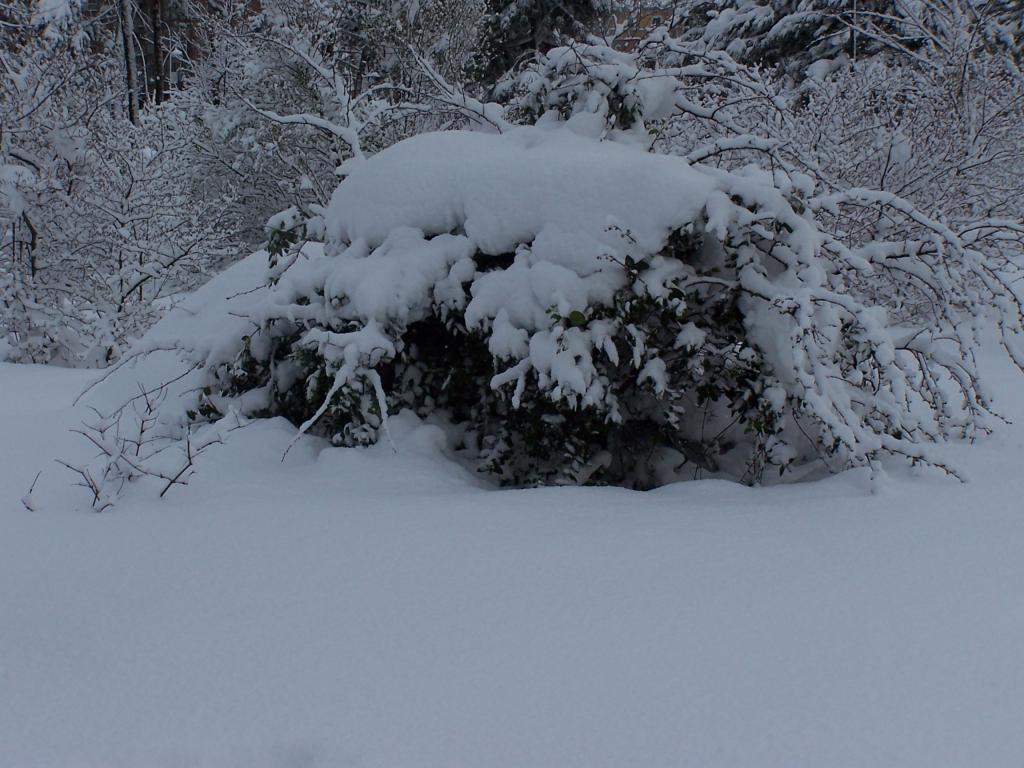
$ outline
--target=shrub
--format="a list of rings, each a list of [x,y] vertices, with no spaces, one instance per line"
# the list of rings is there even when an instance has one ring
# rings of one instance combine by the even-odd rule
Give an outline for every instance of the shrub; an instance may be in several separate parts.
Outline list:
[[[325,216],[327,247],[280,243],[267,294],[251,317],[256,327],[234,359],[213,367],[207,417],[238,409],[251,416],[281,415],[338,445],[364,445],[386,434],[388,414],[405,409],[458,426],[463,456],[508,484],[603,482],[645,488],[687,475],[716,474],[754,483],[818,457],[832,468],[871,464],[884,453],[942,465],[927,445],[954,433],[986,428],[989,407],[973,366],[972,308],[962,305],[970,281],[939,274],[945,263],[922,243],[873,241],[855,248],[827,236],[817,223],[836,204],[780,176],[754,169],[728,172],[577,135],[568,129],[535,127],[496,136],[458,132],[424,135],[400,143],[360,165],[338,189]],[[905,290],[929,290],[942,308],[925,327],[890,324],[888,307],[878,302],[877,280],[889,280],[894,296]],[[961,240],[949,235],[963,276],[984,275],[986,289],[1006,300],[1002,283]],[[1020,327],[1017,305],[1003,301],[1006,328]]]

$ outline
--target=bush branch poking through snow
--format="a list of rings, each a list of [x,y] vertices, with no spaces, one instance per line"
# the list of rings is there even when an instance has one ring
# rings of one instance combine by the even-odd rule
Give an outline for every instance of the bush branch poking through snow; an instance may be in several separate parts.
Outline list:
[[[163,497],[175,485],[187,485],[195,467],[196,460],[206,449],[223,442],[223,434],[243,425],[236,417],[231,425],[194,425],[181,430],[170,429],[161,419],[160,408],[170,392],[167,385],[160,385],[152,392],[140,387],[139,394],[108,414],[93,409],[95,418],[72,431],[87,439],[98,451],[94,460],[84,464],[59,463],[79,476],[79,484],[92,494],[92,509],[102,512],[112,506],[126,484],[146,478],[159,483],[159,496]]]

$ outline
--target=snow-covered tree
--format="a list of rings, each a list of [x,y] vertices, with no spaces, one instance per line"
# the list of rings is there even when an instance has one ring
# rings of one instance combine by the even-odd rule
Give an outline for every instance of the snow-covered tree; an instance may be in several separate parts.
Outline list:
[[[930,0],[926,2],[905,2],[891,0],[723,0],[714,2],[686,2],[674,15],[679,35],[707,50],[724,50],[739,62],[775,67],[793,77],[801,78],[807,66],[818,60],[848,59],[860,60],[881,55],[901,62],[927,66],[934,56],[948,54],[962,39],[969,39],[972,49],[991,48],[1017,57],[1020,53],[1019,12],[1011,2],[960,0]]]
[[[471,78],[488,87],[518,65],[526,63],[537,53],[545,52],[567,38],[585,38],[588,33],[600,30],[611,11],[611,4],[602,0],[570,0],[566,2],[555,2],[551,0],[486,0],[476,51],[471,65]]]
[[[208,135],[198,144],[200,173],[214,186],[227,191],[236,201],[237,230],[252,244],[264,239],[267,220],[290,207],[308,217],[314,207],[325,205],[337,180],[337,171],[346,161],[366,155],[410,135],[461,120],[460,104],[446,105],[443,99],[453,92],[447,82],[459,83],[474,41],[474,22],[479,13],[475,0],[437,0],[427,3],[348,3],[335,0],[268,0],[256,15],[248,6],[210,8],[202,20],[210,40],[203,57],[194,62],[189,88],[175,98],[201,117]]]
[[[172,106],[137,117],[134,126],[127,111],[119,51],[94,18],[71,18],[58,33],[49,28],[26,27],[26,45],[5,55],[1,86],[0,207],[4,212],[0,242],[0,323],[15,359],[76,365],[102,365],[110,362],[166,308],[166,300],[203,282],[214,265],[224,260],[230,238],[221,228],[221,208],[203,189],[190,164],[190,150],[196,131],[195,121]]]

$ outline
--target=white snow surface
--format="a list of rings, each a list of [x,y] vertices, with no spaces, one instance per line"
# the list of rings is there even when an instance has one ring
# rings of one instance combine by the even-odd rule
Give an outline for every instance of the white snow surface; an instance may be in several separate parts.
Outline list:
[[[401,414],[390,425],[397,448],[331,449],[307,437],[281,458],[296,429],[281,420],[254,422],[209,452],[191,483],[158,500],[149,488],[130,492],[113,511],[95,515],[52,457],[79,458],[84,448],[65,431],[86,414],[70,405],[90,373],[0,363],[0,766],[316,767],[359,766],[780,766],[1019,766],[1024,758],[1024,472],[1024,398],[1017,375],[995,350],[983,359],[1004,412],[1019,421],[990,438],[951,449],[973,475],[970,484],[895,467],[877,494],[860,471],[813,483],[753,489],[716,481],[681,483],[648,494],[612,489],[492,490],[445,457],[441,432]],[[44,469],[29,512],[20,502],[38,468]]]
[[[598,141],[560,125],[560,127],[522,127],[503,134],[451,131],[422,134],[398,143],[358,165],[334,192],[326,216],[328,239],[348,244],[362,239],[374,248],[398,227],[414,227],[429,235],[462,231],[485,254],[512,252],[518,244],[531,242],[544,231],[552,236],[566,226],[572,236],[608,242],[619,237],[606,231],[611,223],[628,230],[647,254],[658,251],[671,230],[693,220],[706,203],[709,193],[718,186],[711,177],[690,167],[683,159],[650,154],[632,145]]]

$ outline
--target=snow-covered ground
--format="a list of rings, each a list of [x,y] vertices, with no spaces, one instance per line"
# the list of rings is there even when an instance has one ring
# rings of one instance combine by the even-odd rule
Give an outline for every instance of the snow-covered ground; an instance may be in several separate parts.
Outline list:
[[[1024,754],[1024,385],[993,352],[988,362],[1003,411],[1018,422],[989,439],[951,451],[970,472],[970,484],[895,468],[876,494],[858,471],[815,483],[755,490],[721,482],[684,483],[644,494],[612,489],[489,490],[439,454],[436,432],[397,417],[391,427],[399,449],[326,449],[310,438],[280,458],[295,429],[280,421],[253,423],[210,452],[188,488],[174,488],[163,501],[137,492],[103,515],[82,511],[88,499],[51,459],[82,450],[64,430],[82,416],[68,405],[88,373],[0,364],[0,766],[45,766],[288,766],[702,766],[1021,766]],[[19,503],[38,468],[43,469],[32,513]]]

